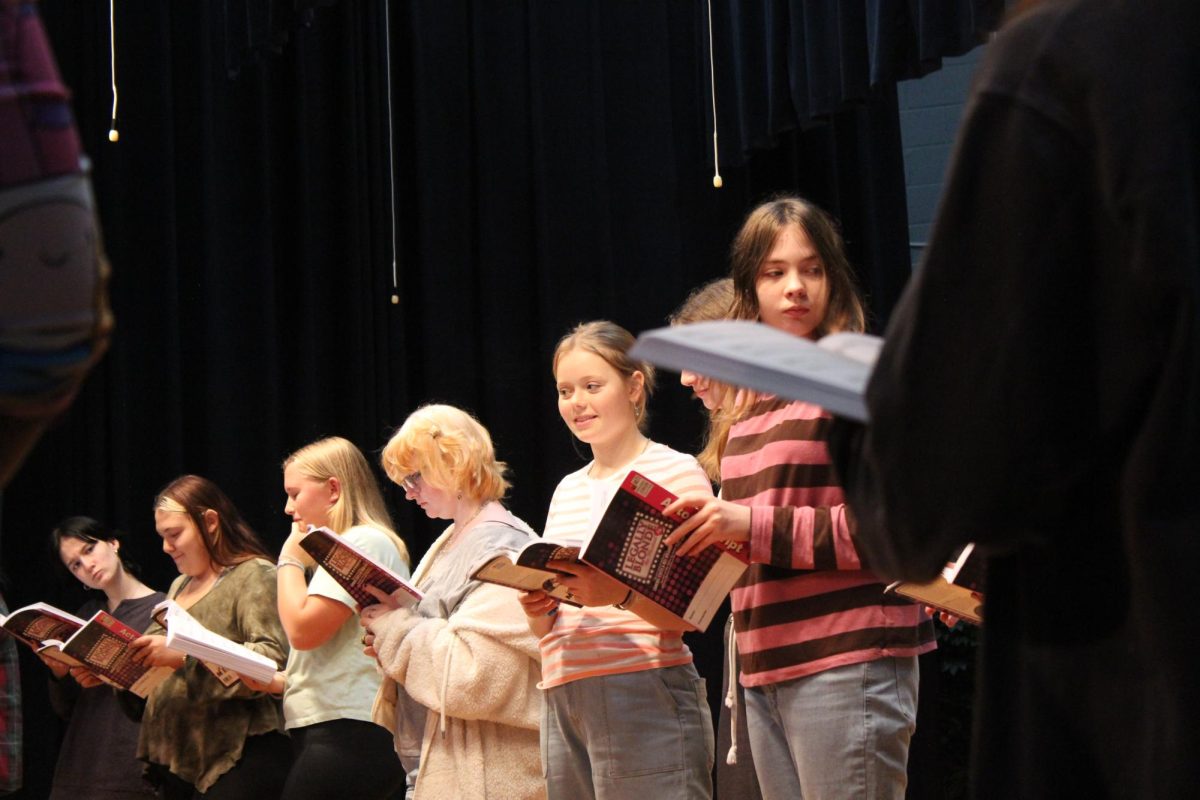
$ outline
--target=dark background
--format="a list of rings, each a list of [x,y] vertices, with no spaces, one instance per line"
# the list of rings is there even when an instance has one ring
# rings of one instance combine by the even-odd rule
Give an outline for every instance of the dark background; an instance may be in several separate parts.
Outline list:
[[[372,461],[392,430],[421,402],[449,402],[471,410],[488,426],[514,477],[510,507],[538,530],[556,482],[586,459],[557,415],[549,361],[556,340],[578,321],[607,317],[635,332],[661,325],[692,287],[726,272],[726,250],[747,209],[776,190],[803,193],[838,216],[879,330],[910,271],[895,81],[937,68],[941,56],[966,52],[995,22],[1001,2],[916,0],[755,2],[715,1],[712,8],[722,190],[714,188],[707,5],[689,0],[534,2],[427,0],[404,2],[117,2],[115,28],[120,142],[108,143],[110,103],[108,3],[47,0],[41,6],[89,155],[113,276],[111,290],[117,325],[113,346],[70,412],[49,433],[3,496],[2,562],[10,608],[41,599],[74,608],[81,598],[54,581],[46,540],[53,525],[68,514],[91,514],[121,528],[149,584],[164,589],[175,575],[154,534],[151,501],[157,489],[184,471],[202,474],[221,484],[272,548],[287,534],[279,462],[314,438],[337,433],[357,443]],[[58,737],[36,661],[25,662],[27,798],[46,795]],[[703,416],[671,373],[663,373],[652,405],[652,437],[685,451],[698,448]],[[913,746],[911,796],[941,796],[936,711],[927,711],[940,668],[924,666],[921,732]],[[400,491],[384,480],[398,530],[418,558],[444,524],[413,513]],[[720,623],[689,639],[715,698],[720,682]]]

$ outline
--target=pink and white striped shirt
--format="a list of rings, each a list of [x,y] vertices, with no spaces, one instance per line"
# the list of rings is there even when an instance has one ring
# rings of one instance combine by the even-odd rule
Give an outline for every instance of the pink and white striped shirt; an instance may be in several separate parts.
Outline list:
[[[692,654],[682,640],[682,631],[665,631],[652,626],[630,611],[623,611],[611,606],[576,608],[565,604],[560,606],[552,629],[540,642],[542,658],[542,688],[549,688],[584,678],[625,673],[686,664],[692,662]],[[676,494],[698,491],[711,493],[711,485],[695,458],[652,441],[644,452],[617,474],[599,480],[587,477],[591,464],[565,477],[557,487],[551,502],[543,538],[558,541],[580,541],[591,535],[612,498],[630,470],[635,470]]]

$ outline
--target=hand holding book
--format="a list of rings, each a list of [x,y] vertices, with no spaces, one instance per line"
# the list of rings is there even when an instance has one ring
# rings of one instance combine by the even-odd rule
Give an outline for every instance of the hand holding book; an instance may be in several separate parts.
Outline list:
[[[562,574],[549,580],[566,588],[566,599],[584,606],[598,606],[611,605],[621,602],[627,595],[629,587],[598,569],[582,561],[550,560],[546,566]]]
[[[148,666],[155,666],[168,667],[173,670],[181,668],[186,661],[186,655],[179,651],[168,648],[166,642],[166,637],[159,635],[143,635],[133,641],[129,644],[130,658],[136,663]]]
[[[86,689],[106,685],[105,681],[97,675],[85,667],[81,666],[69,667],[69,672],[71,676],[81,687]]]
[[[674,548],[677,557],[701,552],[710,545],[719,545],[726,542],[748,542],[750,538],[751,511],[749,506],[733,503],[710,495],[696,493],[681,496],[663,509],[664,516],[681,518],[687,516],[663,543]]]
[[[56,680],[61,680],[69,674],[70,666],[62,661],[49,656],[44,652],[36,652],[39,658],[51,672]]]

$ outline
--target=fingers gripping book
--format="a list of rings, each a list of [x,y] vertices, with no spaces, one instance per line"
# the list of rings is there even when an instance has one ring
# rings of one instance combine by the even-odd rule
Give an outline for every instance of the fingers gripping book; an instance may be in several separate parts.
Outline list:
[[[681,628],[705,629],[729,592],[747,567],[748,559],[744,546],[738,543],[715,544],[694,555],[680,556],[663,542],[688,516],[666,517],[661,510],[677,499],[674,494],[640,473],[631,471],[624,479],[593,533],[578,546],[577,559],[606,573],[634,591],[644,601],[653,602],[678,619]],[[561,552],[555,557],[575,555],[575,548],[542,541],[542,551],[527,545],[515,559],[498,556],[475,571],[474,577],[522,589],[545,588],[543,582],[553,581],[555,573],[544,566],[534,567],[535,555],[525,556],[526,551],[543,553],[546,546],[557,547]],[[508,577],[521,568],[530,571],[520,584]],[[550,591],[566,602],[572,601],[559,591]],[[501,558],[508,562],[496,567]]]
[[[82,666],[114,687],[132,692],[140,697],[146,697],[174,671],[170,667],[139,664],[132,659],[127,645],[141,636],[140,632],[118,620],[106,611],[97,612],[65,641],[46,640],[39,651],[68,664]]]
[[[387,594],[397,596],[407,606],[415,606],[423,597],[422,593],[396,572],[375,561],[366,553],[331,530],[323,528],[314,528],[299,542],[300,546],[342,586],[362,608],[380,602],[366,587],[373,586]]]
[[[168,599],[155,606],[152,616],[167,630],[166,646],[196,658],[227,687],[238,681],[238,675],[244,675],[261,683],[269,683],[274,679],[278,666],[275,661],[239,643],[230,640],[206,628],[173,600]]]

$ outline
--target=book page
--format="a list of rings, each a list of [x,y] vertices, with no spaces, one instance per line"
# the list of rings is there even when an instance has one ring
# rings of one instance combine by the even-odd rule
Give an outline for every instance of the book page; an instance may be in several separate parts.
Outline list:
[[[568,591],[566,587],[556,581],[557,572],[536,567],[514,564],[509,555],[497,555],[488,560],[472,573],[472,578],[524,591],[544,591],[563,602],[577,606],[581,606],[573,597],[567,598]]]
[[[39,602],[12,611],[0,624],[13,635],[35,645],[50,640],[64,641],[85,625],[85,621],[71,614],[44,603]]]
[[[268,683],[274,679],[278,666],[272,659],[241,644],[230,640],[206,628],[173,600],[167,600],[155,607],[155,615],[163,608],[167,632],[166,643],[168,647],[185,653],[199,660],[227,687],[237,680],[237,674],[243,674],[262,683]]]
[[[852,332],[838,332],[822,337],[817,343],[819,347],[872,367],[877,361],[884,340],[880,337],[864,333]]]
[[[870,358],[867,335],[857,334],[854,339],[834,339],[828,348],[756,322],[725,320],[662,328],[642,333],[630,355],[675,370],[688,370],[732,385],[818,405],[832,413],[865,422],[867,414],[863,395],[874,365],[859,359]]]

